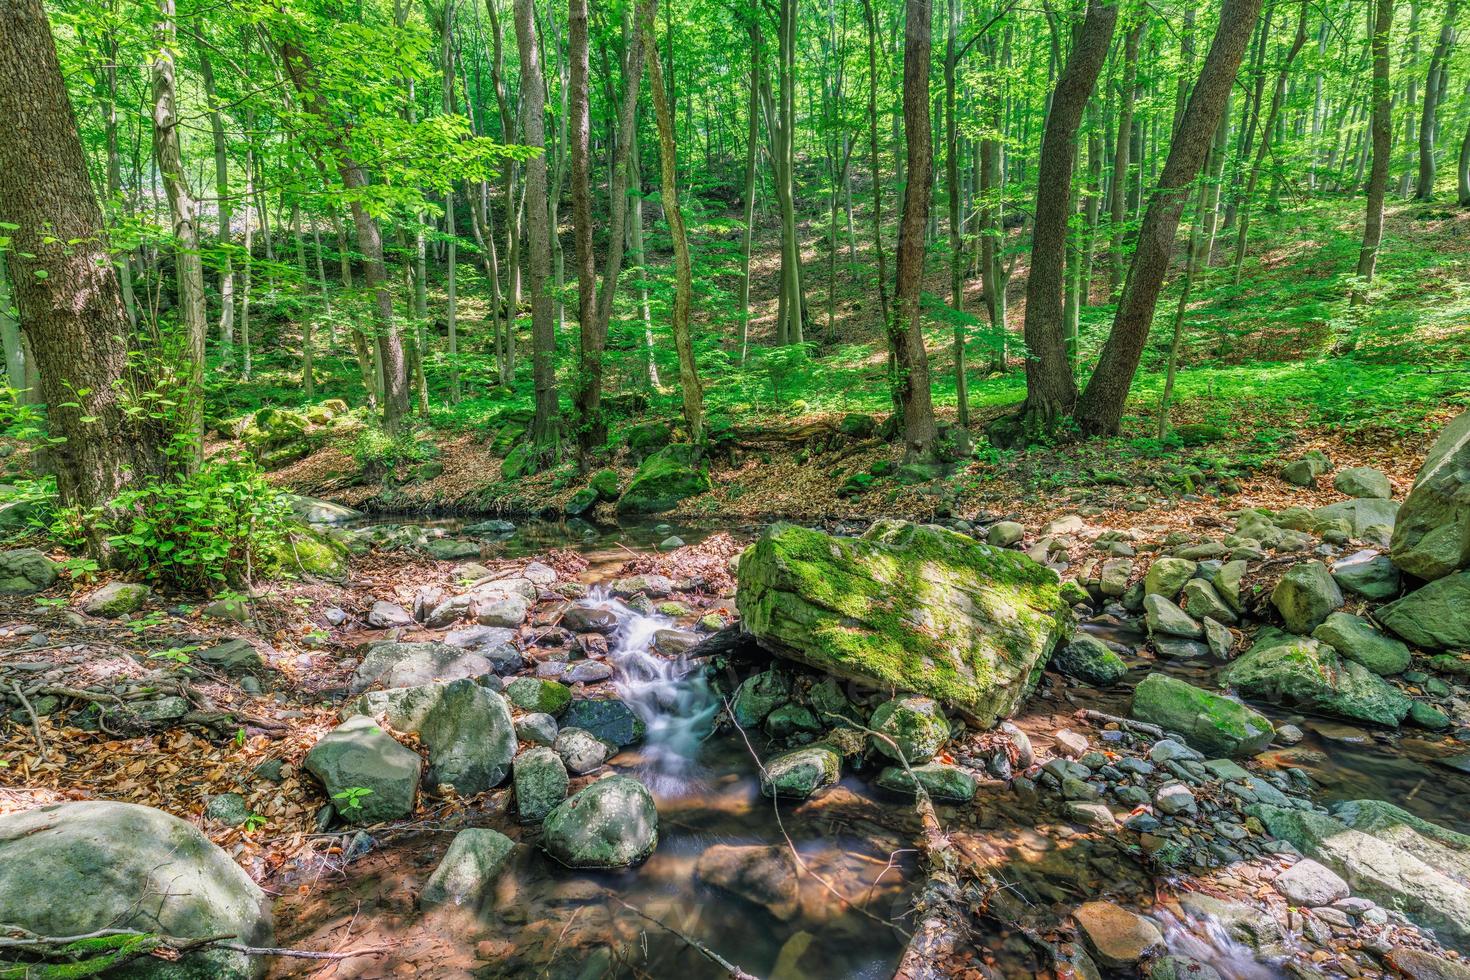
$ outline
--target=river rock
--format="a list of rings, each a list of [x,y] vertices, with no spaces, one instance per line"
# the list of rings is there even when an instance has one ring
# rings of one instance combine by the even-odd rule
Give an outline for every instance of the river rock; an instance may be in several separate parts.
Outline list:
[[[1395,972],[1408,980],[1470,980],[1470,966],[1459,960],[1450,960],[1425,950],[1401,946],[1388,952],[1384,959]]]
[[[0,594],[29,594],[41,591],[54,584],[58,576],[56,564],[35,548],[23,548],[0,552]]]
[[[1291,704],[1334,717],[1370,722],[1391,727],[1397,726],[1409,710],[1410,702],[1400,691],[1358,663],[1342,658],[1333,648],[1314,639],[1290,636],[1275,630],[1263,629],[1251,649],[1222,673],[1221,681],[1238,689],[1242,694],[1276,703]]]
[[[1346,658],[1361,664],[1376,674],[1383,676],[1399,674],[1409,667],[1412,658],[1409,648],[1399,640],[1385,635],[1362,618],[1341,612],[1334,612],[1313,633],[1314,638],[1330,645]]]
[[[474,603],[475,622],[480,625],[495,628],[516,629],[524,623],[529,613],[531,603],[525,597],[514,593],[485,596]]]
[[[616,579],[611,583],[610,588],[614,595],[627,600],[640,595],[653,599],[668,597],[674,590],[674,582],[666,576],[654,574],[642,574]]]
[[[1195,574],[1198,568],[1197,562],[1175,557],[1161,557],[1153,562],[1149,567],[1144,580],[1145,595],[1161,595],[1165,598],[1172,600]]]
[[[631,866],[647,858],[656,847],[658,839],[658,817],[653,797],[641,783],[627,776],[611,776],[586,787],[553,809],[543,823],[542,846],[550,856],[567,867],[583,869],[611,869]]]
[[[515,731],[518,739],[540,746],[549,746],[553,744],[558,730],[558,725],[555,717],[545,713],[528,713],[515,720]]]
[[[570,772],[580,775],[590,772],[600,767],[613,753],[613,749],[590,733],[576,728],[563,727],[559,732],[553,746]]]
[[[1386,545],[1393,529],[1400,509],[1400,502],[1384,499],[1354,499],[1339,502],[1316,508],[1311,513],[1318,528],[1324,528],[1341,522],[1352,539],[1373,541]]]
[[[603,742],[621,749],[642,741],[645,733],[645,723],[619,698],[579,698],[571,701],[562,717],[562,724],[587,731]]]
[[[1436,580],[1470,566],[1470,410],[1458,416],[1447,425],[1430,449],[1400,512],[1390,546],[1390,554],[1395,565],[1405,572],[1421,579]]]
[[[463,905],[477,905],[488,889],[501,874],[516,846],[514,841],[495,830],[483,828],[470,828],[457,832],[447,852],[426,883],[419,899],[421,906],[432,907],[446,904]]]
[[[617,631],[619,624],[618,616],[610,609],[600,606],[586,606],[573,604],[567,608],[562,618],[562,626],[575,632],[591,632],[609,636]]]
[[[875,785],[888,791],[916,797],[916,782],[933,800],[951,802],[968,802],[974,798],[978,785],[974,776],[956,766],[935,762],[911,766],[912,773],[901,766],[890,766],[883,769],[876,778]]]
[[[1379,600],[1391,598],[1399,593],[1401,586],[1401,575],[1388,556],[1373,550],[1362,550],[1338,560],[1332,567],[1333,578],[1342,589],[1367,598]]]
[[[1376,616],[1381,624],[1415,646],[1431,650],[1470,650],[1470,570],[1446,575],[1379,609]]]
[[[1363,466],[1343,469],[1336,474],[1333,481],[1333,487],[1339,492],[1354,498],[1388,499],[1392,497],[1392,487],[1388,478],[1383,472],[1372,467]]]
[[[752,674],[741,683],[732,699],[731,706],[736,722],[743,727],[752,727],[760,725],[768,714],[777,707],[788,702],[791,697],[791,682],[787,675],[774,669]]]
[[[711,490],[713,486],[706,466],[700,458],[699,448],[692,444],[671,444],[650,455],[641,462],[617,502],[617,509],[623,513],[655,513],[670,510],[686,499]]]
[[[550,714],[559,717],[572,701],[571,691],[567,686],[556,681],[543,678],[521,676],[512,680],[506,685],[505,694],[512,704],[524,711]]]
[[[950,736],[950,728],[941,708],[933,699],[915,696],[902,696],[881,704],[874,712],[869,725],[878,734],[871,737],[873,748],[881,754],[897,761],[918,765],[932,760]]]
[[[356,715],[364,715],[375,719],[396,731],[404,733],[417,732],[431,710],[437,706],[449,682],[437,683],[406,688],[395,688],[366,692],[342,710],[344,718]]]
[[[355,670],[349,685],[350,690],[357,693],[378,682],[388,688],[419,686],[436,682],[478,677],[495,673],[494,666],[487,658],[477,653],[436,642],[381,643],[372,647]]]
[[[1190,616],[1200,619],[1211,618],[1222,624],[1233,625],[1239,620],[1236,613],[1211,584],[1202,579],[1196,578],[1186,583],[1183,590],[1185,605]]]
[[[1344,602],[1341,591],[1322,562],[1313,561],[1295,565],[1281,578],[1271,595],[1271,601],[1281,615],[1288,631],[1300,634],[1309,634],[1334,611],[1341,608]]]
[[[369,717],[353,716],[324,736],[305,755],[304,767],[321,781],[338,813],[350,822],[366,824],[407,817],[413,812],[422,766],[419,755],[395,740]]]
[[[1204,636],[1202,627],[1196,620],[1168,598],[1158,593],[1145,595],[1143,603],[1148,630],[1151,635],[1161,634],[1170,637],[1179,637],[1187,639],[1200,639]]]
[[[1098,687],[1108,686],[1121,680],[1128,671],[1127,665],[1120,656],[1099,639],[1089,634],[1079,632],[1074,634],[1071,641],[1057,650],[1052,659],[1052,666],[1062,673]]]
[[[260,947],[274,946],[270,900],[223,850],[209,841],[196,826],[154,808],[123,802],[85,801],[49,805],[0,816],[0,922],[49,936],[81,936],[103,929],[136,929],[191,940],[230,935],[238,943]],[[125,967],[126,976],[153,980],[254,980],[265,975],[267,960],[222,948],[193,951],[175,961],[144,957]]]
[[[1164,950],[1164,939],[1158,928],[1149,920],[1112,903],[1097,901],[1083,904],[1072,913],[1089,951],[1101,966],[1114,970],[1132,970],[1142,959]]]
[[[789,799],[806,799],[821,789],[836,783],[840,774],[841,759],[837,752],[824,745],[814,745],[797,749],[776,757],[765,763],[761,781],[762,792],[767,796]]]
[[[304,523],[318,525],[333,525],[349,523],[362,517],[362,512],[346,506],[322,499],[292,494],[281,494],[281,499],[288,504],[295,518]]]
[[[1351,893],[1348,884],[1332,870],[1314,860],[1308,858],[1300,861],[1277,877],[1272,886],[1292,904],[1301,907],[1314,908],[1327,905],[1347,897]]]
[[[552,747],[536,746],[516,756],[513,766],[513,781],[517,809],[523,822],[534,823],[542,820],[565,799],[569,783],[569,775],[561,757]]]
[[[1247,811],[1261,820],[1268,832],[1332,869],[1348,883],[1353,894],[1404,914],[1419,925],[1433,929],[1441,943],[1467,952],[1470,944],[1470,839],[1421,820],[1390,804],[1374,801],[1355,801],[1338,805],[1332,815],[1262,804],[1251,805]]]
[[[934,698],[986,727],[1014,710],[1039,678],[1039,668],[1068,629],[1070,613],[1062,601],[1055,573],[1020,554],[983,545],[966,536],[936,527],[881,519],[862,538],[845,538],[787,525],[775,525],[740,556],[737,597],[744,629],[770,650],[836,676]]]
[[[509,772],[518,745],[508,704],[500,694],[466,678],[445,685],[436,704],[427,712],[417,731],[429,750],[430,780],[433,785],[448,783],[461,795],[474,795],[499,785]]]
[[[1000,521],[991,526],[987,532],[986,543],[996,548],[1010,548],[1019,543],[1024,536],[1025,532],[1024,526],[1017,522],[1011,521]]]
[[[1148,980],[1223,980],[1218,972],[1206,963],[1188,956],[1168,955],[1150,961],[1145,975]]]
[[[1183,735],[1191,746],[1212,756],[1240,757],[1256,754],[1268,748],[1274,733],[1271,723],[1264,715],[1237,701],[1204,690],[1162,673],[1151,673],[1135,688],[1131,711],[1132,718],[1154,724]]]
[[[659,629],[653,634],[652,651],[660,656],[670,658],[677,657],[691,650],[701,642],[702,637],[697,633],[691,631],[679,629]]]
[[[701,881],[765,908],[779,920],[786,921],[795,916],[799,909],[798,869],[788,849],[779,846],[739,845],[716,844],[706,849],[696,862],[696,873]]]

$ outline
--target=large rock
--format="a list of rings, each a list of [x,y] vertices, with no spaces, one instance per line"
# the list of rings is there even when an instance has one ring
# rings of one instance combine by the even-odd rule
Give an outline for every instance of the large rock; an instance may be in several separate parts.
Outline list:
[[[879,753],[896,761],[917,765],[931,761],[949,738],[950,728],[942,710],[933,699],[915,696],[900,696],[882,704],[874,711],[869,725],[877,734],[871,737],[873,748]]]
[[[884,768],[875,779],[874,784],[889,791],[915,797],[919,786],[934,800],[953,802],[968,802],[974,798],[979,786],[975,777],[957,766],[936,762],[932,762],[922,765],[908,767],[892,766]]]
[[[626,867],[639,863],[652,853],[658,842],[658,818],[652,795],[640,782],[625,776],[611,776],[585,788],[553,809],[543,824],[542,846],[550,856],[568,868],[609,869]]]
[[[420,906],[430,907],[447,904],[462,905],[476,905],[503,870],[515,848],[515,842],[495,830],[482,828],[469,828],[457,833],[444,857],[427,882],[420,896]]]
[[[370,717],[353,716],[321,738],[305,756],[305,768],[320,780],[338,813],[351,822],[366,824],[406,817],[413,813],[423,763],[418,754],[396,741]]]
[[[767,670],[750,675],[737,688],[731,702],[731,709],[738,724],[747,728],[760,725],[772,711],[788,702],[792,695],[790,679],[786,674],[776,670]]]
[[[642,741],[645,733],[645,723],[619,698],[583,698],[572,700],[562,716],[562,725],[583,729],[602,741],[621,749]]]
[[[150,591],[147,585],[113,580],[91,594],[82,605],[82,611],[88,615],[110,619],[139,611],[147,600]]]
[[[565,799],[569,784],[569,777],[566,767],[558,753],[549,747],[537,746],[518,755],[514,760],[513,779],[517,809],[523,822],[530,823],[540,822]]]
[[[281,495],[281,499],[288,504],[295,518],[304,523],[330,525],[349,523],[362,517],[361,511],[322,499],[286,493]]]
[[[58,575],[55,564],[37,549],[25,548],[0,552],[0,594],[29,594],[41,591],[55,583]]]
[[[1062,673],[1099,687],[1112,685],[1122,679],[1128,671],[1127,663],[1099,638],[1080,632],[1073,636],[1070,642],[1058,649],[1052,658],[1051,665]]]
[[[1470,570],[1444,576],[1379,609],[1376,614],[1381,624],[1415,646],[1427,649],[1470,650]]]
[[[1271,595],[1271,601],[1281,615],[1287,629],[1294,633],[1309,634],[1326,620],[1329,614],[1343,606],[1344,600],[1340,589],[1323,562],[1313,561],[1294,565],[1280,580]]]
[[[1348,659],[1361,664],[1378,675],[1387,676],[1398,674],[1407,669],[1411,662],[1411,652],[1401,641],[1383,634],[1363,618],[1336,611],[1312,633],[1315,638],[1330,645]]]
[[[1332,816],[1259,803],[1248,808],[1275,838],[1286,840],[1342,877],[1356,896],[1400,912],[1422,926],[1431,928],[1442,943],[1470,953],[1470,838],[1427,823],[1390,804],[1374,801],[1353,801],[1337,805]]]
[[[1362,550],[1338,560],[1332,567],[1333,578],[1342,589],[1370,599],[1383,600],[1396,596],[1401,588],[1401,575],[1388,556],[1372,550]]]
[[[628,513],[654,513],[669,510],[685,499],[711,490],[713,486],[706,466],[699,460],[697,447],[690,444],[675,444],[667,446],[648,457],[640,464],[617,503],[618,511]]]
[[[1336,474],[1333,481],[1334,490],[1353,498],[1388,499],[1392,497],[1392,487],[1387,476],[1381,471],[1371,467],[1363,466],[1344,469]]]
[[[448,783],[461,795],[474,795],[499,785],[509,772],[518,745],[508,704],[500,694],[467,679],[460,679],[444,686],[436,704],[426,713],[417,730],[422,741],[428,746],[430,767],[429,778],[433,785]]]
[[[1392,727],[1399,724],[1410,708],[1410,699],[1363,665],[1343,658],[1330,646],[1312,638],[1290,636],[1271,629],[1263,629],[1251,649],[1222,673],[1221,682],[1234,686],[1244,695],[1276,703],[1290,704],[1335,717],[1364,721]]]
[[[790,920],[799,909],[798,870],[788,848],[775,846],[716,844],[706,849],[696,862],[696,873],[701,881],[765,908],[782,921]]]
[[[963,535],[936,527],[885,520],[875,523],[862,538],[845,538],[788,525],[774,525],[739,558],[737,599],[744,629],[770,650],[833,675],[881,687],[931,696],[984,727],[1013,712],[1038,681],[1054,646],[1070,627],[1070,614],[1060,595],[1056,574],[1019,553],[992,548]]]
[[[274,946],[270,901],[242,869],[195,826],[157,809],[123,802],[86,801],[49,805],[0,817],[0,922],[49,936],[79,936],[105,929],[131,929],[191,940],[227,936],[244,946]],[[175,961],[143,956],[118,972],[125,976],[158,980],[242,980],[264,976],[268,960],[224,949],[194,951]],[[59,966],[45,976],[85,975],[80,971],[64,974]]]
[[[1361,498],[1342,501],[1314,509],[1311,513],[1318,528],[1341,521],[1345,523],[1352,538],[1386,542],[1396,523],[1400,507],[1399,502],[1386,499]]]
[[[1308,858],[1300,861],[1277,877],[1272,884],[1279,893],[1295,906],[1313,908],[1327,905],[1347,897],[1351,893],[1348,884],[1332,870],[1314,860]]]
[[[1076,909],[1073,915],[1089,951],[1101,966],[1114,970],[1133,970],[1143,958],[1165,950],[1164,936],[1152,921],[1109,902],[1094,901],[1086,903]]]
[[[764,764],[761,780],[762,791],[767,797],[792,799],[806,799],[821,789],[836,783],[840,775],[841,756],[828,745],[814,745],[797,749],[774,758]]]
[[[1470,410],[1457,417],[1447,425],[1430,450],[1412,488],[1399,513],[1390,546],[1391,559],[1403,571],[1422,579],[1438,579],[1470,566]]]
[[[1191,746],[1209,755],[1235,757],[1251,755],[1264,751],[1274,736],[1273,726],[1265,716],[1238,701],[1200,689],[1181,680],[1159,673],[1150,673],[1135,689],[1131,712],[1133,718],[1154,724],[1184,736]]]
[[[475,652],[435,642],[398,642],[377,644],[369,651],[355,670],[349,685],[352,692],[359,692],[376,683],[388,688],[413,687],[443,681],[478,677],[495,673],[495,667],[487,658]]]

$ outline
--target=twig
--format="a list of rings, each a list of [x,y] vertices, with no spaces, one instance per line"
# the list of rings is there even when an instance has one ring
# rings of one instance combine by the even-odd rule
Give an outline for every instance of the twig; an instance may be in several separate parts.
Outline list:
[[[1159,726],[1148,723],[1116,716],[1092,709],[1081,709],[1076,712],[1077,717],[1084,720],[1106,724],[1110,723],[1117,724],[1121,728],[1138,732],[1157,738],[1165,737],[1165,730]]]
[[[12,693],[17,697],[28,716],[32,733],[37,744],[39,753],[42,761],[49,761],[49,752],[39,724],[39,719],[33,706],[17,682],[11,682]]]
[[[719,966],[734,980],[760,980],[729,961],[700,941],[667,924],[620,898],[615,898],[619,903],[642,918],[654,924],[675,936],[705,957]]]

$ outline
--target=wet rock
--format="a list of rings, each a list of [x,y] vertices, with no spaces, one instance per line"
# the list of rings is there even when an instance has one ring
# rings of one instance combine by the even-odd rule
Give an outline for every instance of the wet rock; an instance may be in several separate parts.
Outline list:
[[[1273,734],[1271,723],[1265,716],[1241,703],[1160,673],[1150,673],[1135,689],[1130,716],[1181,734],[1194,748],[1212,755],[1236,757],[1253,755],[1262,751],[1270,744]]]
[[[1185,585],[1196,573],[1198,566],[1196,562],[1175,557],[1161,557],[1153,562],[1149,567],[1144,580],[1145,595],[1160,595],[1169,600],[1174,599]]]
[[[900,766],[885,767],[875,780],[875,785],[889,791],[910,796],[916,796],[915,784],[922,786],[927,794],[934,800],[955,802],[968,802],[974,798],[978,785],[974,776],[955,766],[942,763],[933,762],[922,765],[911,766],[912,773]]]
[[[1273,883],[1274,888],[1293,905],[1311,908],[1328,905],[1349,896],[1350,890],[1348,884],[1332,870],[1309,858],[1301,860],[1277,877]]]
[[[1332,647],[1310,638],[1291,636],[1263,628],[1251,649],[1223,672],[1220,679],[1245,695],[1277,703],[1293,704],[1334,717],[1370,722],[1391,727],[1398,725],[1409,710],[1410,700],[1394,687],[1358,663],[1341,658]]]
[[[717,844],[703,851],[696,864],[696,873],[701,881],[763,907],[778,919],[786,921],[794,917],[799,910],[798,869],[788,850],[778,846],[740,846]]]
[[[1333,487],[1339,492],[1354,498],[1388,499],[1392,497],[1392,487],[1387,476],[1380,471],[1371,467],[1363,466],[1344,469],[1337,473],[1333,481]]]
[[[614,674],[611,666],[605,662],[589,660],[584,660],[573,664],[561,675],[561,680],[567,684],[593,684],[608,680]]]
[[[1151,635],[1162,634],[1169,637],[1179,637],[1196,640],[1203,638],[1203,630],[1201,625],[1181,608],[1163,595],[1156,593],[1144,597],[1144,608],[1148,630]]]
[[[788,799],[806,799],[821,789],[836,783],[839,777],[841,760],[838,754],[826,746],[813,745],[780,755],[767,762],[761,781],[762,792],[767,796]]]
[[[1147,966],[1145,977],[1149,980],[1221,980],[1220,973],[1206,963],[1188,956],[1168,955],[1152,960]]]
[[[338,812],[349,822],[367,824],[406,817],[412,814],[423,764],[418,755],[395,740],[367,716],[353,716],[321,738],[306,755],[304,767],[321,781]]]
[[[435,642],[394,643],[379,644],[372,647],[354,671],[349,687],[355,694],[376,683],[388,688],[416,687],[436,682],[478,677],[495,673],[494,665],[485,657],[474,652]]]
[[[873,748],[879,753],[891,759],[907,762],[912,765],[931,761],[949,738],[950,728],[941,708],[933,699],[915,696],[903,696],[884,703],[875,710],[870,721],[870,727],[879,735],[871,737]]]
[[[1412,645],[1429,650],[1470,650],[1470,572],[1457,572],[1437,579],[1396,601],[1380,608],[1377,612],[1379,622]]]
[[[1288,631],[1300,634],[1309,634],[1326,620],[1330,613],[1342,607],[1344,601],[1341,591],[1323,563],[1314,561],[1296,565],[1287,571],[1271,594],[1271,601],[1281,615]]]
[[[557,721],[552,715],[543,713],[528,713],[515,720],[514,727],[518,739],[540,746],[549,746],[553,744],[558,731]]]
[[[447,904],[476,906],[505,868],[516,845],[514,841],[497,831],[481,828],[471,828],[457,832],[447,852],[426,883],[419,899],[421,907],[432,907]]]
[[[416,731],[429,749],[430,779],[433,785],[450,784],[462,795],[474,795],[500,784],[508,773],[518,745],[508,704],[500,694],[467,679],[460,679],[443,686],[436,702],[425,714]]]
[[[771,738],[779,740],[789,738],[797,734],[819,732],[823,727],[811,710],[804,705],[789,703],[777,708],[768,715],[764,724],[765,730]]]
[[[1470,967],[1462,961],[1450,960],[1427,951],[1400,946],[1391,950],[1385,955],[1385,961],[1400,975],[1410,980],[1470,980]]]
[[[1332,567],[1332,576],[1342,589],[1366,598],[1379,600],[1392,598],[1398,594],[1401,588],[1401,575],[1388,556],[1373,550],[1362,550],[1338,560]]]
[[[1440,579],[1470,565],[1470,412],[1464,412],[1448,424],[1432,446],[1404,503],[1394,530],[1390,551],[1394,564],[1403,571],[1418,578],[1430,580]]]
[[[1142,960],[1164,949],[1163,935],[1151,921],[1110,902],[1088,902],[1076,909],[1073,915],[1086,946],[1098,964],[1108,969],[1125,970],[1133,968]]]
[[[538,745],[516,756],[513,765],[513,782],[517,809],[523,822],[534,823],[542,820],[565,799],[569,783],[569,777],[565,763],[554,749]]]
[[[1102,641],[1091,635],[1079,632],[1075,634],[1070,642],[1057,650],[1052,659],[1052,665],[1062,673],[1096,686],[1106,686],[1116,683],[1126,675],[1128,668],[1125,662]]]
[[[88,615],[111,619],[141,610],[151,591],[145,584],[112,581],[95,591],[83,602],[82,611]]]
[[[579,728],[589,732],[601,741],[620,748],[635,744],[643,739],[645,731],[644,722],[619,698],[582,698],[572,700],[562,716],[562,723],[569,727]]]
[[[617,631],[619,624],[618,618],[615,613],[605,607],[574,605],[566,609],[562,617],[562,625],[575,632],[594,633],[609,636]]]
[[[227,936],[242,944],[264,947],[274,946],[270,901],[235,862],[192,824],[150,807],[118,802],[88,801],[49,805],[0,816],[0,922],[47,936],[81,936],[105,929],[128,929],[198,940]],[[223,947],[191,951],[174,962],[145,957],[123,968],[129,976],[145,978],[215,978],[219,980],[255,980],[265,972],[262,960]]]
[[[367,615],[366,620],[369,626],[381,629],[412,627],[414,621],[410,613],[400,605],[383,601],[376,601]]]
[[[674,590],[674,583],[670,578],[661,575],[651,574],[649,575],[637,575],[613,580],[610,588],[614,595],[626,599],[641,595],[654,599],[668,597]]]
[[[654,633],[652,645],[653,651],[657,654],[664,657],[677,657],[698,645],[701,640],[700,635],[694,632],[680,629],[660,629]]]
[[[517,677],[506,685],[505,694],[514,705],[524,711],[542,713],[558,716],[562,714],[572,700],[571,691],[567,686],[554,680],[532,677]]]
[[[748,728],[760,725],[771,711],[790,700],[791,694],[790,680],[786,675],[776,671],[765,671],[748,676],[736,690],[731,706],[736,721],[740,726]]]
[[[564,727],[557,734],[553,747],[570,772],[581,775],[590,772],[600,767],[613,753],[612,748],[588,732],[581,729]]]
[[[585,788],[553,809],[543,824],[542,846],[550,856],[569,868],[608,869],[626,867],[639,863],[652,853],[658,842],[658,818],[652,794],[642,784],[626,776],[611,776]]]
[[[1363,618],[1336,611],[1321,625],[1313,631],[1313,637],[1331,646],[1348,659],[1361,664],[1376,674],[1383,676],[1399,674],[1409,667],[1412,658],[1409,648],[1397,639],[1384,635]]]
[[[886,520],[875,523],[862,538],[846,538],[788,525],[774,525],[740,557],[737,596],[744,629],[770,650],[836,676],[933,697],[985,726],[1010,713],[1029,691],[1036,666],[1044,662],[1068,626],[1069,614],[1060,596],[1056,574],[1021,555],[978,544],[969,537],[939,528]]]
[[[1440,731],[1449,727],[1451,723],[1450,717],[1442,710],[1424,701],[1413,700],[1407,717],[1410,722],[1423,728],[1435,731]]]

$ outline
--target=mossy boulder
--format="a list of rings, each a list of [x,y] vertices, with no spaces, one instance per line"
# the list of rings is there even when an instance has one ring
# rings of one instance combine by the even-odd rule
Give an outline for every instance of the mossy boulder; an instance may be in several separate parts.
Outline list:
[[[1234,687],[1244,695],[1276,703],[1291,704],[1327,715],[1393,727],[1399,725],[1411,706],[1410,699],[1363,665],[1342,657],[1333,647],[1311,638],[1291,636],[1270,628],[1262,630],[1253,647],[1222,674],[1221,681]]]
[[[1394,602],[1379,608],[1377,615],[1379,622],[1411,644],[1427,650],[1470,650],[1470,571],[1451,574],[1438,579]]]
[[[604,469],[592,474],[588,481],[587,487],[594,491],[599,499],[606,502],[613,502],[619,497],[620,483],[617,473],[611,469]]]
[[[505,686],[505,694],[512,704],[525,711],[549,714],[555,716],[561,714],[571,702],[571,690],[565,685],[553,680],[531,677],[517,677]]]
[[[308,421],[305,415],[294,411],[268,407],[259,410],[241,436],[246,448],[265,469],[274,469],[305,457],[310,451],[310,444],[307,438]]]
[[[1051,661],[1051,665],[1061,673],[1092,685],[1102,687],[1116,683],[1126,675],[1128,668],[1122,658],[1101,640],[1088,634],[1078,632],[1066,646],[1058,648]]]
[[[528,443],[520,443],[510,450],[502,462],[501,474],[502,480],[515,480],[536,474],[538,460],[533,446]]]
[[[773,670],[752,674],[736,689],[731,706],[736,722],[743,727],[760,725],[772,711],[789,701],[792,693],[790,680],[786,675]]]
[[[151,590],[144,584],[115,581],[103,586],[89,596],[82,606],[82,611],[91,616],[110,619],[140,611],[147,599]]]
[[[1344,605],[1344,598],[1339,587],[1324,564],[1317,560],[1294,565],[1281,579],[1271,594],[1271,601],[1280,613],[1287,629],[1295,634],[1309,634],[1326,620],[1331,613]]]
[[[670,444],[672,440],[672,430],[668,424],[660,422],[649,422],[630,427],[626,432],[625,441],[630,455],[636,459],[641,460]]]
[[[309,525],[292,523],[288,527],[286,535],[267,557],[275,568],[288,574],[301,574],[326,579],[338,580],[346,578],[348,567],[348,548],[340,540]]]
[[[783,754],[765,763],[761,779],[762,793],[768,797],[791,799],[806,799],[821,789],[836,783],[840,775],[841,756],[829,746],[812,745]]]
[[[542,846],[550,856],[567,867],[579,869],[612,869],[632,866],[646,859],[658,845],[658,819],[654,800],[649,790],[636,780],[625,776],[612,776],[590,785],[554,808],[544,821]]]
[[[1235,757],[1253,755],[1262,751],[1269,745],[1274,734],[1273,726],[1265,716],[1241,703],[1160,673],[1150,673],[1135,689],[1131,712],[1133,718],[1163,727],[1184,737],[1191,746],[1211,756]]]
[[[1409,667],[1412,653],[1404,643],[1381,632],[1364,619],[1342,612],[1334,612],[1313,633],[1313,637],[1332,646],[1345,657],[1361,664],[1378,675],[1387,676],[1401,673]]]
[[[41,591],[54,584],[58,576],[55,563],[34,547],[0,552],[0,594],[28,594]]]
[[[1403,571],[1418,578],[1434,580],[1470,566],[1470,410],[1458,416],[1447,425],[1431,448],[1395,523],[1390,549],[1392,560]]]
[[[878,734],[872,737],[873,748],[879,753],[895,761],[922,764],[931,761],[950,737],[950,728],[939,705],[931,698],[910,695],[898,697],[879,706],[873,714],[869,725]]]
[[[992,548],[959,533],[936,527],[883,519],[856,539],[788,525],[775,525],[740,556],[737,599],[744,630],[770,651],[841,678],[931,697],[984,727],[1014,711],[1034,686],[1059,639],[1069,630],[1071,615],[1060,596],[1058,576],[1021,553]]]
[[[713,486],[706,466],[699,460],[697,447],[691,444],[673,444],[665,447],[643,460],[617,503],[618,511],[626,513],[655,513],[670,510],[687,498],[709,491]]]
[[[843,435],[853,439],[865,439],[870,438],[876,433],[878,426],[877,420],[873,416],[861,413],[849,413],[842,418],[839,424],[839,430]]]

